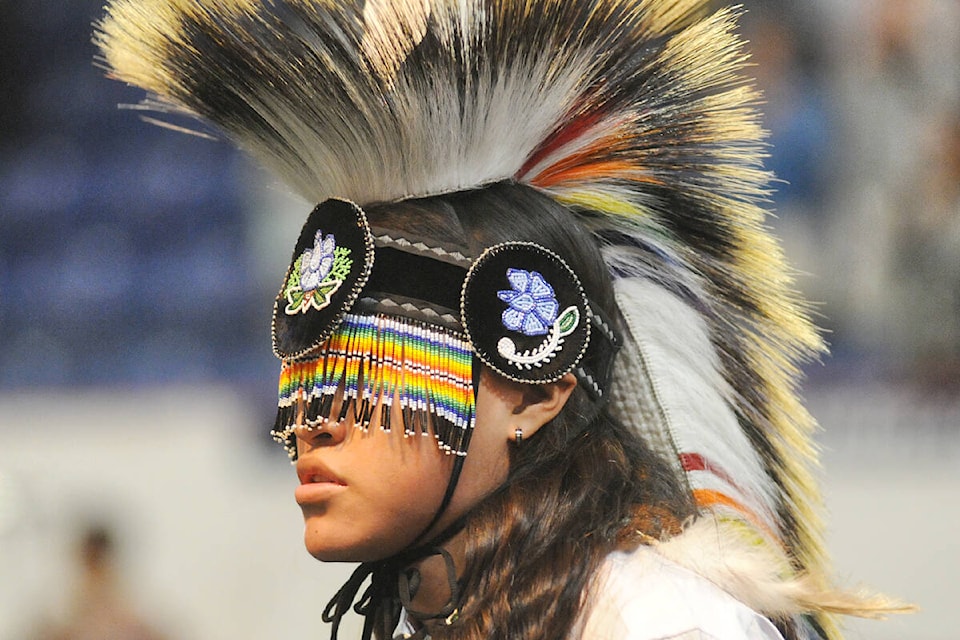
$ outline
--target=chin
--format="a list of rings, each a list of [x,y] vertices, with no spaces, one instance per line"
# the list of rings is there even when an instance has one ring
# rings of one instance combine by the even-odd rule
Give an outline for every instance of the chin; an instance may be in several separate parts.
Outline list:
[[[305,548],[312,557],[323,562],[369,562],[382,560],[401,551],[403,547],[397,547],[375,540],[346,540],[332,539],[326,536],[322,537],[313,535],[307,530],[304,537]]]
[[[314,558],[322,562],[362,562],[363,560],[356,559],[353,554],[347,551],[325,548],[319,549],[315,548],[311,548],[311,545],[307,544],[307,552]]]

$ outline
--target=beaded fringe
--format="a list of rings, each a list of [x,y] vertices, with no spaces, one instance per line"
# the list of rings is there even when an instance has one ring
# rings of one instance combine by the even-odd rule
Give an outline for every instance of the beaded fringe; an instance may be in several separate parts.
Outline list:
[[[405,436],[432,435],[447,454],[465,455],[468,433],[474,424],[474,392],[472,380],[473,351],[462,334],[413,320],[388,316],[347,314],[342,323],[314,358],[282,361],[277,420],[270,435],[284,446],[291,459],[296,458],[296,439],[294,434],[300,400],[304,405],[303,426],[316,427],[328,421],[343,421],[352,415],[354,426],[366,431],[376,416],[380,430],[391,431],[393,402],[400,402]],[[344,399],[336,416],[330,416],[338,389],[342,389]]]

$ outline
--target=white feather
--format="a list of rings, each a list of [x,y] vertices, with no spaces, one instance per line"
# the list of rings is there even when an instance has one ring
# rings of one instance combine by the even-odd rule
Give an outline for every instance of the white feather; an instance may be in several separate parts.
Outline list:
[[[663,419],[656,425],[669,431],[668,437],[662,434],[650,441],[672,443],[673,450],[661,452],[673,460],[683,453],[702,454],[731,477],[746,505],[774,532],[780,531],[776,517],[777,487],[765,471],[761,459],[740,427],[733,409],[733,391],[722,375],[719,361],[709,336],[707,325],[700,314],[664,288],[643,278],[623,278],[615,282],[617,299],[644,364],[650,387]],[[692,488],[717,489],[717,482],[704,473],[687,473],[687,479]]]

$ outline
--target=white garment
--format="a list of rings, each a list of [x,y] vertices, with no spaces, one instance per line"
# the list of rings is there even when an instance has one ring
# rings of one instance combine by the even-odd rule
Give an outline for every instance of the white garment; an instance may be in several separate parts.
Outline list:
[[[569,640],[783,640],[781,635],[769,620],[751,609],[706,579],[666,559],[650,547],[642,546],[631,552],[615,552],[609,555],[602,566],[596,582],[588,593],[586,605],[580,619],[569,636]]]
[[[659,554],[652,547],[640,546],[636,551],[611,553],[603,563],[596,581],[588,593],[585,607],[567,640],[783,640],[782,636],[769,620],[751,609],[703,577],[678,565]],[[413,627],[404,611],[395,634],[400,637],[413,633]]]

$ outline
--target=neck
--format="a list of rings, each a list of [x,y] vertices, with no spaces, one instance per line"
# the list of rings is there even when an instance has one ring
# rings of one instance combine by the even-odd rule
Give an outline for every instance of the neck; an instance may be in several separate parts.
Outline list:
[[[450,554],[453,564],[453,577],[446,559],[441,555],[432,555],[415,563],[411,566],[419,572],[420,583],[409,606],[413,611],[422,613],[427,620],[430,615],[440,613],[450,603],[452,595],[450,581],[459,577],[463,569],[464,552],[465,546],[462,530],[440,546]]]

